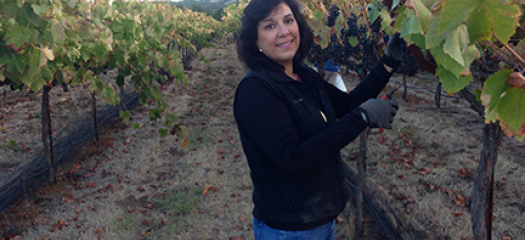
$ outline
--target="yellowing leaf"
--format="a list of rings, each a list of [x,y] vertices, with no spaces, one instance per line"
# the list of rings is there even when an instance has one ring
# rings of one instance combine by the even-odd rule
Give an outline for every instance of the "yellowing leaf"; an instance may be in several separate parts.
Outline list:
[[[481,1],[467,0],[466,2],[471,2],[472,10],[468,19],[467,24],[469,30],[470,42],[479,42],[485,40],[491,40],[492,33],[502,41],[502,42],[507,43],[515,31],[515,29],[519,24],[519,17],[521,13],[519,9],[516,5],[500,1]],[[462,2],[464,1],[447,1],[446,5],[450,2]]]
[[[444,32],[448,32],[453,30],[457,28],[463,22],[467,20],[471,12],[474,8],[475,4],[474,3],[480,0],[450,0],[445,2],[442,11],[439,18],[439,25],[437,29],[437,33],[440,34]]]
[[[45,56],[45,57],[51,61],[52,61],[56,58],[55,57],[52,50],[47,47],[45,47],[40,49],[41,51]]]
[[[412,2],[417,12],[417,15],[419,23],[422,29],[425,30],[427,29],[432,19],[432,14],[426,6],[420,1],[422,0],[412,0]]]
[[[461,65],[465,66],[463,59],[463,51],[466,47],[468,36],[467,28],[463,25],[453,30],[447,37],[445,43],[443,47],[444,52]]]
[[[183,150],[184,149],[188,148],[190,144],[188,138],[186,138],[181,142],[181,146]]]

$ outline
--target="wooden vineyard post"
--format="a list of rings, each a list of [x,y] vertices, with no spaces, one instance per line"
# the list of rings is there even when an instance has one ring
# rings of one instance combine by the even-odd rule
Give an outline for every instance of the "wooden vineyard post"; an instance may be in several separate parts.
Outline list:
[[[436,107],[439,109],[441,105],[440,106],[441,96],[441,92],[442,84],[443,83],[439,82],[436,89],[435,100]]]
[[[404,91],[402,97],[406,102],[407,100],[407,75],[405,74],[403,74],[403,85]]]
[[[358,179],[356,189],[356,221],[355,226],[356,232],[359,237],[363,235],[364,231],[363,220],[363,191],[365,183],[366,162],[367,146],[367,138],[370,128],[366,128],[360,135],[359,155],[357,156],[356,165],[358,173]]]
[[[122,106],[125,112],[126,110],[126,103],[124,88],[124,84],[117,86],[119,87],[120,95],[120,101]],[[120,76],[122,71],[120,67],[118,67],[117,72],[118,70],[118,75]]]
[[[475,240],[490,240],[492,236],[493,197],[494,189],[494,170],[497,160],[499,144],[501,144],[503,133],[499,123],[491,123],[485,125],[484,134],[484,139],[483,150],[482,148],[477,174],[475,178],[470,207],[472,226]]]
[[[96,103],[96,96],[94,92],[91,92],[91,103],[92,121],[92,131],[96,131],[94,133],[94,137],[92,138],[95,142],[98,148],[99,137],[97,128],[98,128],[97,112]]]
[[[50,112],[49,97],[49,93],[51,89],[50,83],[43,88],[42,101],[41,109],[42,113],[42,139],[44,144],[44,148],[46,160],[49,167],[54,163],[53,140],[52,133]],[[50,178],[50,182],[55,184],[56,179],[55,172],[55,168],[51,166],[49,170]]]

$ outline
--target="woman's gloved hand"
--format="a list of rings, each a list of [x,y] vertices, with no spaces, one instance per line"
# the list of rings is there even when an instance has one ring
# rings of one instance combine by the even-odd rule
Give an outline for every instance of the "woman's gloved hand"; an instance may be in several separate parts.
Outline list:
[[[395,33],[389,40],[386,46],[386,47],[383,58],[383,62],[387,65],[393,68],[397,67],[400,63],[403,57],[403,52],[402,45],[400,44],[404,44],[404,40],[403,42],[401,38],[399,33]]]
[[[398,109],[399,109],[398,103],[394,100],[371,99],[361,104],[358,108],[362,114],[363,118],[367,123],[369,127],[374,128],[382,128],[391,129],[391,124],[393,121]]]

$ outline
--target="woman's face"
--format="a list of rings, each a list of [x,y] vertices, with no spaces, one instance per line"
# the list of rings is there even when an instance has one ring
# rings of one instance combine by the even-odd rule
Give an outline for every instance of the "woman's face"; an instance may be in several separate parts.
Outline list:
[[[262,49],[262,53],[274,61],[286,67],[293,64],[293,59],[299,47],[300,41],[299,27],[290,8],[286,4],[281,3],[266,17],[263,20],[259,22],[258,29],[258,34],[257,45],[259,49]]]

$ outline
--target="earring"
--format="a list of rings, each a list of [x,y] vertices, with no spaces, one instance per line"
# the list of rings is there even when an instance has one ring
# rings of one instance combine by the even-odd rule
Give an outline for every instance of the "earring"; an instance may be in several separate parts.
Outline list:
[[[261,49],[258,50],[261,52],[263,52],[263,50]]]

